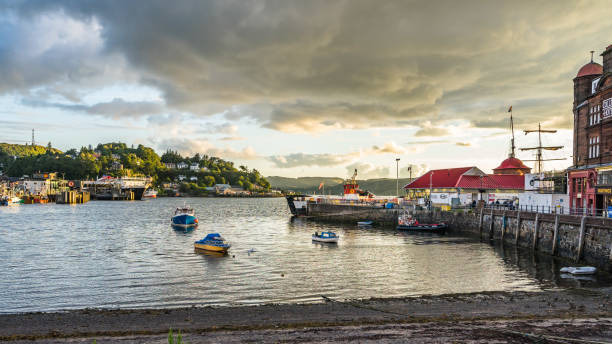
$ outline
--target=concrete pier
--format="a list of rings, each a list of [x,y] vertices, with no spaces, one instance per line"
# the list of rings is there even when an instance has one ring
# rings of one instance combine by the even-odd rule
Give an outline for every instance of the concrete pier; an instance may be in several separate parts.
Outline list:
[[[61,204],[80,204],[89,202],[90,198],[90,193],[86,191],[79,191],[74,190],[70,191],[64,191],[57,194],[55,199],[56,203]]]

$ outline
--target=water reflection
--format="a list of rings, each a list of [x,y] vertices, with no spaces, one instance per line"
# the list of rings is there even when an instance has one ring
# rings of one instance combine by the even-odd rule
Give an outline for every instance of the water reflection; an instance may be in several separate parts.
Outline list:
[[[565,273],[560,272],[561,268],[568,266],[575,266],[573,263],[565,259],[554,257],[541,253],[533,253],[530,249],[522,248],[512,245],[503,245],[499,242],[496,242],[493,247],[495,252],[499,255],[507,269],[514,269],[524,272],[539,282],[544,287],[593,287],[608,286],[612,285],[612,276],[608,273],[604,271],[599,271],[594,275],[582,276]]]
[[[0,312],[44,311],[88,307],[167,307],[197,305],[255,304],[265,302],[320,302],[320,294],[340,299],[349,298],[390,297],[497,290],[536,290],[559,286],[586,286],[611,285],[607,274],[598,273],[595,281],[563,278],[558,271],[566,262],[554,260],[548,256],[534,255],[529,251],[458,236],[400,232],[385,227],[359,228],[356,224],[342,225],[317,223],[301,218],[291,218],[284,199],[191,199],[187,201],[195,210],[200,220],[199,228],[189,233],[171,230],[170,219],[176,206],[182,206],[184,199],[163,198],[144,202],[93,202],[76,206],[50,205],[28,205],[0,208],[0,291]],[[218,256],[216,252],[195,252],[193,242],[211,232],[218,232],[233,244],[228,255]],[[310,236],[315,232],[332,231],[341,236],[337,245],[313,242]],[[44,243],[43,250],[31,243]]]

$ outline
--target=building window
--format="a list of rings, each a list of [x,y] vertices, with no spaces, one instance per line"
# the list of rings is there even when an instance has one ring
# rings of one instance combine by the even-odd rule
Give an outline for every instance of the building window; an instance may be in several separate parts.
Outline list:
[[[597,124],[601,122],[601,118],[600,105],[596,105],[596,106],[591,107],[589,111],[589,126],[591,126]]]
[[[600,171],[597,176],[597,184],[600,185],[612,185],[612,171]]]
[[[599,136],[594,136],[589,139],[589,158],[594,158],[599,157],[600,149],[600,144],[599,146],[600,141]]]

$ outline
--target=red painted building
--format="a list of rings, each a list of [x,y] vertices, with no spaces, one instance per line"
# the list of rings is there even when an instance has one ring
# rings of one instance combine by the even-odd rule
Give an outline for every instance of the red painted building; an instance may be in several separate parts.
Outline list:
[[[499,175],[522,175],[530,173],[531,169],[525,165],[520,159],[511,156],[503,161],[497,168],[493,169],[494,174]]]
[[[581,67],[574,79],[574,100],[573,107],[574,121],[573,154],[573,166],[568,171],[568,185],[570,200],[570,206],[575,213],[584,213],[598,215],[605,214],[608,208],[612,206],[612,44],[601,55],[603,59],[603,66],[592,61]]]
[[[488,195],[501,194],[507,195],[508,199],[518,196],[518,192],[523,192],[525,179],[523,175],[517,174],[487,174],[476,167],[464,167],[460,168],[455,168],[431,170],[403,187],[408,193],[411,198],[428,198],[435,204],[445,203],[450,205],[452,199],[456,199],[459,204],[469,204],[473,201],[483,199],[488,202],[490,201]]]

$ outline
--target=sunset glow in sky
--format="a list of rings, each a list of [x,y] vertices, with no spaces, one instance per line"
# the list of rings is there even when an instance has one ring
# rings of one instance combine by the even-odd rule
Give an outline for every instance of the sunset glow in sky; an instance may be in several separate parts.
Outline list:
[[[318,1],[158,1],[4,1],[0,3],[0,142],[23,143],[30,140],[32,127],[36,129],[37,142],[65,149],[116,141],[151,146],[161,153],[167,149],[218,156],[260,170],[265,176],[348,176],[354,167],[359,169],[360,178],[395,177],[395,157],[399,157],[403,177],[409,164],[416,174],[427,169],[475,165],[488,172],[508,155],[510,135],[507,108],[513,106],[518,147],[533,145],[537,138],[519,131],[543,126],[560,132],[545,137],[545,144],[566,145],[565,150],[549,153],[549,157],[568,157],[566,161],[549,162],[546,169],[571,166],[573,80],[579,68],[590,60],[589,50],[595,50],[595,61],[601,63],[600,52],[612,42],[612,6],[606,1]],[[518,158],[533,159],[532,153],[518,153]]]

